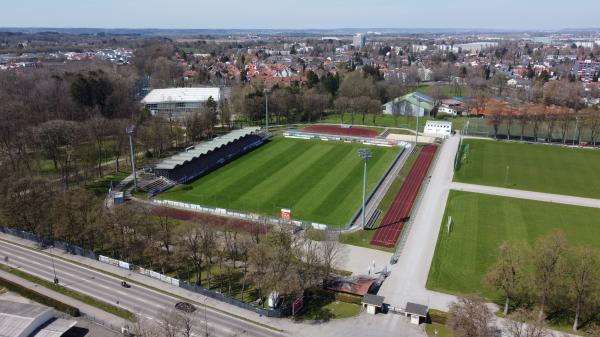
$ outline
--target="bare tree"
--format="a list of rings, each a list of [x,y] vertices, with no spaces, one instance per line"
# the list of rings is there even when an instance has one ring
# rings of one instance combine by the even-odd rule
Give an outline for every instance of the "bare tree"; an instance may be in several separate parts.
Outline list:
[[[600,132],[600,110],[596,109],[590,109],[586,110],[586,122],[590,130],[590,141],[595,148],[596,144],[598,135]]]
[[[522,284],[524,276],[523,263],[523,250],[521,246],[504,241],[500,245],[498,251],[498,259],[495,265],[490,270],[486,276],[486,283],[492,287],[501,290],[504,294],[505,299],[504,308],[504,315],[508,314],[510,300],[515,296]]]
[[[540,306],[539,313],[540,318],[544,316],[544,310],[549,297],[555,289],[560,277],[559,270],[559,266],[567,249],[567,243],[563,232],[555,231],[537,239],[534,244],[532,258],[533,268],[532,287],[537,294]]]
[[[343,247],[337,240],[326,240],[321,242],[320,243],[319,248],[321,255],[321,259],[324,268],[323,277],[326,280],[328,280],[336,266],[344,256]]]
[[[492,125],[494,132],[494,138],[496,138],[497,140],[498,132],[499,128],[504,118],[503,113],[503,109],[501,105],[496,105],[491,108],[491,112],[488,118],[488,122]]]
[[[449,310],[447,324],[453,331],[455,337],[491,337],[493,332],[490,326],[492,321],[493,315],[481,298],[475,297],[463,297],[452,303]]]
[[[538,316],[534,312],[522,309],[519,309],[507,317],[509,318],[504,321],[505,329],[509,337],[546,337],[550,336],[545,319]]]
[[[579,327],[580,316],[583,309],[589,304],[591,299],[598,288],[598,270],[599,264],[597,252],[589,246],[572,248],[565,261],[564,266],[567,283],[569,287],[569,294],[575,305],[575,316],[572,330],[576,331]]]

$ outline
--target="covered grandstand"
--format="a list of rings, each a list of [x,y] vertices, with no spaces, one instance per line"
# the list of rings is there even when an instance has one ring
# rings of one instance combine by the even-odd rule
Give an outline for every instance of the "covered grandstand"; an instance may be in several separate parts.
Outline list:
[[[263,144],[267,136],[257,127],[247,127],[242,129],[233,131],[223,136],[215,138],[211,141],[197,145],[196,146],[178,154],[163,160],[154,167],[154,172],[157,176],[166,178],[177,183],[186,183],[193,180],[235,158]]]

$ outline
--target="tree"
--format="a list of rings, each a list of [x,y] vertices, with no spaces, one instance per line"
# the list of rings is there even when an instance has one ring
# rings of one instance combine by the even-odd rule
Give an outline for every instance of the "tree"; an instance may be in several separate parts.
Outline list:
[[[325,280],[329,279],[335,267],[340,261],[344,255],[343,252],[343,246],[336,240],[326,240],[321,242],[319,248],[321,255],[321,259],[324,268],[323,277]]]
[[[523,141],[525,130],[530,121],[529,109],[527,107],[523,107],[520,112],[518,116],[518,123],[520,127],[520,140]]]
[[[343,96],[339,97],[335,100],[335,102],[334,107],[336,112],[340,115],[341,122],[343,125],[344,121],[344,114],[349,111],[350,107],[350,101],[347,97]]]
[[[453,331],[455,337],[491,337],[493,334],[490,324],[492,320],[493,315],[487,307],[485,302],[481,298],[475,297],[462,297],[450,305],[447,324]]]
[[[572,248],[564,262],[564,267],[567,284],[569,287],[569,294],[575,305],[575,316],[573,326],[574,331],[578,330],[579,324],[580,314],[593,297],[598,287],[598,267],[600,267],[597,252],[592,248],[588,246]]]
[[[492,125],[494,132],[494,138],[496,138],[497,139],[499,127],[501,125],[504,118],[503,113],[503,108],[501,105],[497,104],[493,106],[492,106],[490,110],[490,114],[488,118],[487,117],[488,122]]]
[[[544,316],[544,310],[549,298],[555,289],[560,279],[560,270],[559,266],[567,249],[567,243],[563,232],[558,231],[554,231],[537,239],[533,245],[532,262],[533,267],[532,276],[532,288],[536,293],[540,304],[539,315],[540,318]]]
[[[600,132],[600,110],[596,109],[585,109],[586,119],[586,124],[588,125],[590,132],[590,139],[593,146],[595,147],[596,145],[598,135]]]
[[[486,276],[486,282],[489,286],[502,291],[504,294],[505,299],[504,308],[504,315],[508,314],[510,301],[522,285],[524,276],[523,263],[523,250],[521,246],[504,241],[500,245],[498,251],[498,256],[496,264],[492,267]]]
[[[537,317],[534,312],[522,309],[519,309],[507,317],[508,319],[503,322],[508,336],[511,337],[545,337],[550,336],[545,319]]]

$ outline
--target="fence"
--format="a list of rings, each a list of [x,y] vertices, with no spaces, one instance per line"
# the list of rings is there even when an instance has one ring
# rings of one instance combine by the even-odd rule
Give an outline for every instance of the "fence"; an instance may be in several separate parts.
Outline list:
[[[57,248],[61,249],[71,254],[86,257],[97,260],[98,258],[96,254],[91,250],[87,249],[61,241],[57,240],[53,240],[45,238],[40,235],[32,233],[19,230],[12,228],[0,226],[0,232],[15,236],[20,238],[39,243],[42,247],[46,247],[53,246]]]
[[[281,218],[265,216],[266,215],[251,214],[239,211],[230,210],[216,207],[208,207],[200,205],[168,200],[151,199],[151,202],[164,206],[180,208],[202,213],[212,214],[218,216],[223,216],[240,219],[262,224],[264,223],[276,225],[284,223],[303,228],[311,227],[323,230],[327,229],[330,225],[298,220],[288,220]]]
[[[181,288],[198,293],[211,298],[230,304],[234,305],[240,308],[255,312],[261,315],[269,317],[282,318],[290,316],[292,313],[292,308],[284,303],[282,304],[282,308],[270,309],[262,308],[225,295],[219,292],[196,285],[190,284],[183,281],[179,285]]]

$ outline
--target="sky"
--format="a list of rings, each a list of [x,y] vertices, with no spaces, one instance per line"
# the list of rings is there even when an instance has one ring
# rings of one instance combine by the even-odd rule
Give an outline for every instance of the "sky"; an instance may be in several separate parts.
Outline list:
[[[568,28],[599,28],[600,1],[596,0],[424,0],[218,0],[26,0],[17,1],[0,0],[0,27],[104,28],[252,29],[298,29],[363,28],[468,28],[521,30],[526,29],[544,30]]]

